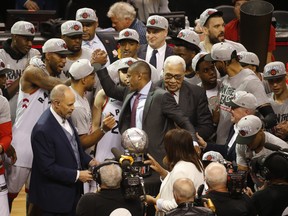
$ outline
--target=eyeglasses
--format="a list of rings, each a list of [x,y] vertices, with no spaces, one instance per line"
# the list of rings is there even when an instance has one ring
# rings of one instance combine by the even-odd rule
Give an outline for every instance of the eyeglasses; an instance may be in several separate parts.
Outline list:
[[[165,77],[164,75],[165,79],[169,80],[168,79],[170,80],[170,79],[174,78],[176,80],[181,80],[182,79],[184,75],[179,74],[175,74],[175,75],[169,73],[165,73]]]
[[[267,80],[269,84],[280,83],[284,80],[285,80],[285,76],[283,77],[276,78],[272,79],[269,79]]]

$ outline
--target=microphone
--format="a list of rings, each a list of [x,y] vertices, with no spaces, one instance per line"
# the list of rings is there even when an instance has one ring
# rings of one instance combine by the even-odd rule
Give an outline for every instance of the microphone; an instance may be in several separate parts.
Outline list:
[[[265,143],[264,146],[266,148],[272,151],[278,151],[287,152],[288,154],[288,149],[286,148],[281,148],[281,147],[274,144],[269,143]]]
[[[118,160],[122,167],[122,168],[126,168],[131,165],[133,164],[134,160],[132,156],[128,155],[123,155],[123,153],[118,149],[114,147],[111,150],[111,151],[114,156],[117,162]]]

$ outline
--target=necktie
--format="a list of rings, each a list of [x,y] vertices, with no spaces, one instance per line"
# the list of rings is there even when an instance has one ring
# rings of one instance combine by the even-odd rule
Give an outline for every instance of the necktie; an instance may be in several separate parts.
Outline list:
[[[131,112],[131,118],[130,127],[136,127],[136,113],[139,102],[139,101],[141,94],[139,93],[137,93],[137,95],[134,101]]]
[[[156,69],[157,65],[157,60],[156,55],[158,52],[158,50],[156,49],[154,50],[153,50],[149,63],[155,67]]]

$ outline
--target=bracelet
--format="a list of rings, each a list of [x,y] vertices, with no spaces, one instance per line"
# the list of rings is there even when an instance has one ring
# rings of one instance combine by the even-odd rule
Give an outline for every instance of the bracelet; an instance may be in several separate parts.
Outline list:
[[[100,129],[103,134],[106,134],[106,132],[101,125]]]

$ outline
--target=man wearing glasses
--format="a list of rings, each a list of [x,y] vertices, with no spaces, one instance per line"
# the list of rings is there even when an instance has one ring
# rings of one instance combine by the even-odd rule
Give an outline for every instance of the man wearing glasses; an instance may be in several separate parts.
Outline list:
[[[208,106],[208,102],[205,90],[199,86],[193,85],[184,80],[185,73],[186,69],[186,64],[183,58],[176,55],[172,55],[167,58],[164,63],[163,74],[164,75],[163,80],[157,83],[161,88],[165,89],[171,93],[174,97],[180,108],[185,116],[187,116],[195,128],[196,132],[198,132],[201,137],[206,140],[210,138],[215,131],[213,125],[211,112],[209,110]]]

